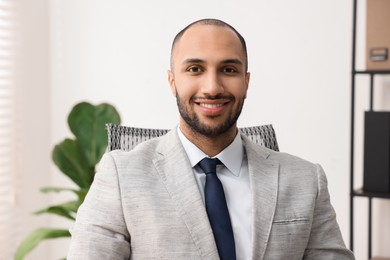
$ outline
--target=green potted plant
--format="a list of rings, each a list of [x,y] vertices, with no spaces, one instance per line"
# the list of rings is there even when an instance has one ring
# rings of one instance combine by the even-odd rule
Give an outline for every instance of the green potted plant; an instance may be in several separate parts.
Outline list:
[[[86,102],[82,102],[75,105],[72,109],[68,117],[68,124],[71,131],[74,135],[74,138],[67,138],[55,146],[52,153],[52,159],[62,173],[69,177],[77,186],[77,188],[47,187],[40,190],[45,193],[60,192],[71,192],[75,194],[75,199],[58,205],[53,205],[35,212],[34,213],[38,215],[43,214],[52,214],[75,221],[76,212],[83,201],[92,183],[95,173],[95,167],[105,152],[107,147],[107,134],[104,126],[108,123],[120,124],[120,118],[119,114],[113,106],[105,103],[97,105],[93,105]],[[38,228],[28,235],[22,242],[17,249],[15,255],[15,260],[21,260],[43,240],[64,237],[70,237],[69,229],[43,228]]]

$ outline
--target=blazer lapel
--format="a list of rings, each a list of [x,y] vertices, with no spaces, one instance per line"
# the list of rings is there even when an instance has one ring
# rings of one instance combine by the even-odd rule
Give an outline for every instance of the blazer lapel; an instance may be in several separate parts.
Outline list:
[[[159,174],[172,198],[176,202],[176,206],[178,211],[186,225],[192,237],[194,242],[199,249],[203,259],[218,259],[218,253],[203,201],[189,161],[184,149],[178,136],[175,128],[163,137],[157,149],[158,157],[153,161]]]
[[[245,137],[243,137],[245,148],[247,153],[249,174],[252,188],[253,204],[253,224],[252,259],[256,260],[263,259],[270,233],[276,207],[278,190],[279,168],[279,163],[268,159],[269,153],[264,149],[253,143]]]

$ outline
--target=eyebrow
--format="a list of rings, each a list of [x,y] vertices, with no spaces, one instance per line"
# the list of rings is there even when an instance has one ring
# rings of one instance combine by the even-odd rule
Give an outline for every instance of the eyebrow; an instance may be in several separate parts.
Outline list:
[[[232,64],[243,65],[243,62],[239,59],[227,59],[222,62],[224,64]]]
[[[205,61],[201,59],[197,58],[189,58],[185,60],[181,63],[184,65],[194,63],[205,63]]]
[[[201,64],[206,62],[205,61],[201,59],[197,58],[190,58],[185,60],[181,63],[184,65],[193,63],[197,63]],[[239,59],[231,58],[233,59],[227,59],[222,61],[221,63],[224,64],[232,64],[243,65],[243,62]]]

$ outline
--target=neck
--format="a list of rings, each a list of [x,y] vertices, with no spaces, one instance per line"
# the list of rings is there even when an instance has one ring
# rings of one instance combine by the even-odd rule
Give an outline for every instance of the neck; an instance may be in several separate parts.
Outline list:
[[[224,149],[232,143],[235,138],[237,133],[237,129],[236,125],[232,126],[228,131],[220,135],[216,136],[206,136],[196,132],[186,124],[181,122],[180,127],[181,132],[183,133],[185,137],[195,145],[202,151],[210,157],[216,156],[218,154]]]

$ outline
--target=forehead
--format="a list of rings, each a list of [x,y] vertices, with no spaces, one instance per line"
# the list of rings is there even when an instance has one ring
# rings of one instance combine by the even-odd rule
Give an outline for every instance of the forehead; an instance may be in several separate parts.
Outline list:
[[[221,26],[198,24],[200,25],[195,25],[189,28],[176,43],[173,49],[173,62],[175,63],[190,58],[196,58],[204,60],[211,59],[239,59],[244,63],[244,54],[242,45],[237,35],[230,28]]]

